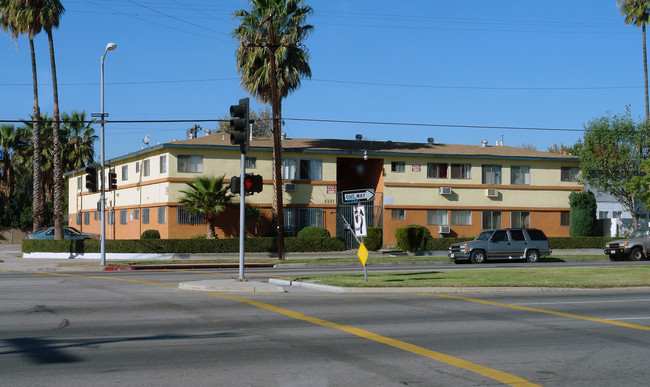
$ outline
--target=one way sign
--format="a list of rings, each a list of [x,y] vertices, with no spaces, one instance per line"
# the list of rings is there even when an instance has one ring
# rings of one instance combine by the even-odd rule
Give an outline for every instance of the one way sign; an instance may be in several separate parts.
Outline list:
[[[366,190],[350,191],[346,191],[342,192],[343,196],[343,202],[348,203],[362,201],[370,201],[374,199],[375,194],[373,189],[364,189]]]

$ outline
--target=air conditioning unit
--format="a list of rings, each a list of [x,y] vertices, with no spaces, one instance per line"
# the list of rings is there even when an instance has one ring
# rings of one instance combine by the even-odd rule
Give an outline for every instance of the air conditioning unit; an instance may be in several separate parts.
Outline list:
[[[453,192],[452,191],[451,187],[439,187],[439,194],[442,195],[449,195]]]
[[[283,186],[284,191],[290,192],[291,191],[295,191],[296,189],[296,184],[294,183],[284,183]]]
[[[499,196],[499,191],[496,189],[487,189],[486,191],[486,195],[487,197],[491,197],[495,198]]]
[[[450,232],[450,227],[448,226],[439,226],[438,234],[449,234]]]

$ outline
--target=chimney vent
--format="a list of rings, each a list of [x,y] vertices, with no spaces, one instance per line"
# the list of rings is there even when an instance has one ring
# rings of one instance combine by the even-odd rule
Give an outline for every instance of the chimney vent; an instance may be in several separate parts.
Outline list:
[[[484,139],[482,140],[481,141],[481,146],[483,147],[487,147],[488,143],[488,141]]]
[[[361,141],[363,137],[361,134],[357,134],[355,137],[357,141]]]
[[[428,140],[427,141],[428,145],[432,145],[436,144],[434,142],[434,138],[430,137],[426,139]]]

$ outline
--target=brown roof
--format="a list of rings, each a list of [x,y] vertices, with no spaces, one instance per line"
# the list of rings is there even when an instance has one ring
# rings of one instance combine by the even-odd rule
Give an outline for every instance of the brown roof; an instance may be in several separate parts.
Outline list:
[[[335,139],[311,139],[290,138],[282,140],[282,148],[287,150],[298,151],[306,150],[319,152],[336,153],[345,153],[358,154],[364,151],[374,154],[382,153],[395,155],[402,154],[438,155],[499,158],[518,158],[551,159],[574,161],[579,161],[579,157],[569,155],[540,151],[536,151],[510,146],[445,144],[435,143],[431,146],[427,143],[415,143],[384,141],[349,140]],[[219,133],[191,139],[182,140],[164,144],[188,145],[200,146],[237,147],[230,144],[229,134]],[[265,148],[272,149],[272,138],[254,138],[249,146],[253,149],[258,148]]]

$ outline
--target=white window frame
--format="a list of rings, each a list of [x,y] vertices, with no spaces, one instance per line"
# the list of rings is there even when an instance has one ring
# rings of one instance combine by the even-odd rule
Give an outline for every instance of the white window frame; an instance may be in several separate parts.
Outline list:
[[[451,179],[471,179],[471,164],[461,163],[452,163],[450,167],[450,171],[449,175]],[[461,176],[454,176],[454,172],[456,172]]]
[[[159,173],[163,174],[167,172],[167,155],[160,155],[159,160],[160,165],[159,166]]]
[[[150,159],[146,159],[143,163],[143,174],[146,178],[146,176],[150,176]]]
[[[487,185],[502,185],[502,166],[495,164],[482,164],[482,184]]]
[[[405,162],[403,161],[392,161],[391,164],[391,172],[398,173],[405,173]]]
[[[445,226],[449,225],[449,210],[427,210],[427,225],[434,225]]]
[[[472,210],[451,210],[449,219],[451,225],[461,225],[465,226],[472,225]]]
[[[121,168],[121,180],[124,181],[128,180],[128,165],[123,165]]]
[[[510,181],[511,185],[531,185],[530,166],[523,165],[512,165],[511,168],[511,177]]]
[[[203,156],[199,155],[179,155],[178,158],[177,172],[182,173],[203,173]]]

